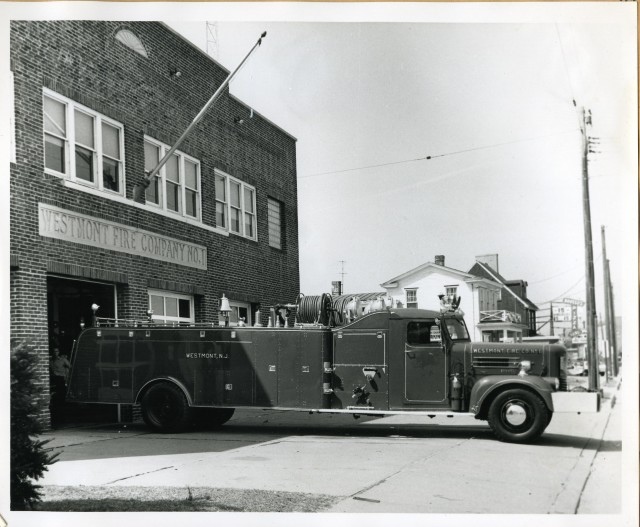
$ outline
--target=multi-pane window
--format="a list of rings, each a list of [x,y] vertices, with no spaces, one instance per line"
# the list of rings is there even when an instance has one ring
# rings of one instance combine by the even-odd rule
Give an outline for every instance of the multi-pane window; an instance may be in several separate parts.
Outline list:
[[[457,294],[457,286],[445,286],[445,293],[447,297],[452,298],[456,296]]]
[[[417,290],[415,289],[406,289],[406,296],[407,308],[416,308],[418,307],[417,296]]]
[[[230,232],[251,239],[256,239],[257,235],[256,228],[256,195],[253,187],[222,172],[216,171],[216,218],[217,226]]]
[[[147,188],[145,193],[146,203],[185,217],[200,219],[200,166],[198,161],[177,150],[168,160]],[[145,138],[144,150],[145,154],[145,171],[149,172],[154,169],[169,150],[168,146],[149,138]]]
[[[229,318],[230,326],[236,326],[244,324],[248,326],[252,326],[252,318],[251,305],[248,303],[231,300],[229,302],[231,308],[231,312]]]
[[[164,323],[192,323],[195,321],[194,314],[194,301],[193,296],[174,293],[165,291],[153,290],[149,290],[149,308],[152,312],[152,319],[157,322]]]
[[[282,206],[280,202],[271,198],[268,198],[268,222],[269,244],[270,246],[278,249],[282,249]]]
[[[43,96],[43,111],[45,162],[45,171],[78,183],[102,190],[123,194],[124,184],[124,161],[123,128],[121,124],[52,91],[45,89]]]

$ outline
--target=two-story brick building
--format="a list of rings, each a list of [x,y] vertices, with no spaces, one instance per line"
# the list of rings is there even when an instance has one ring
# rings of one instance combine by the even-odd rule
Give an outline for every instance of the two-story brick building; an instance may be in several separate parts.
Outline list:
[[[92,323],[92,304],[99,305],[97,316],[144,320],[150,313],[159,322],[218,322],[218,305],[223,293],[231,302],[233,319],[253,323],[260,307],[294,300],[299,292],[299,272],[295,138],[226,92],[180,146],[142,196],[135,198],[133,191],[181,135],[230,72],[164,24],[150,22],[56,21],[13,21],[10,34],[14,106],[12,161],[10,171],[10,290],[12,339],[29,340],[40,357],[39,376],[48,397],[50,351],[55,347],[68,354],[82,324]]]

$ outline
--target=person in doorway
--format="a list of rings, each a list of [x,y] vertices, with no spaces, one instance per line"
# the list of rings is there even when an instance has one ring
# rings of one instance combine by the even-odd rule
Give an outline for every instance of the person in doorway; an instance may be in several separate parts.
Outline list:
[[[61,355],[58,348],[53,348],[50,364],[51,382],[51,408],[52,420],[58,424],[61,420],[66,391],[66,384],[71,366],[69,361],[65,355]]]

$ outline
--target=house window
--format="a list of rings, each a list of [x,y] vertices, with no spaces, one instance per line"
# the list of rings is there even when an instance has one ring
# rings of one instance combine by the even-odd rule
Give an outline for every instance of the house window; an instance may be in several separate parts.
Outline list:
[[[282,204],[278,201],[268,197],[268,219],[269,245],[277,249],[282,249],[282,227],[281,218]]]
[[[222,172],[216,171],[216,218],[217,226],[230,232],[253,240],[257,239],[256,224],[256,197],[255,188]]]
[[[450,298],[453,298],[457,296],[457,292],[458,286],[445,286],[445,295]]]
[[[417,289],[406,289],[406,302],[407,308],[416,308],[418,307],[417,296]]]
[[[45,172],[100,190],[122,195],[124,188],[124,162],[123,125],[51,91],[45,89],[43,96],[45,163]]]
[[[146,190],[145,196],[147,204],[180,216],[199,220],[201,215],[200,184],[200,164],[197,160],[179,151],[175,151],[149,185]],[[145,171],[151,172],[171,148],[166,145],[147,137],[144,144],[145,158]]]
[[[155,290],[149,290],[149,307],[152,311],[152,319],[157,322],[162,323],[194,323],[194,300],[192,295],[184,295],[171,292]]]

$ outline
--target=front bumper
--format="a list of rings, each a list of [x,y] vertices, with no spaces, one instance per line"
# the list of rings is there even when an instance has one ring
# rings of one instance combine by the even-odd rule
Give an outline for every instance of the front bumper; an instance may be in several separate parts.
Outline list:
[[[601,403],[601,394],[598,392],[552,392],[552,397],[554,412],[569,413],[569,412],[582,413],[592,413],[600,411]]]

